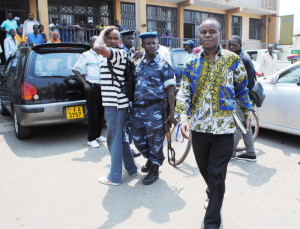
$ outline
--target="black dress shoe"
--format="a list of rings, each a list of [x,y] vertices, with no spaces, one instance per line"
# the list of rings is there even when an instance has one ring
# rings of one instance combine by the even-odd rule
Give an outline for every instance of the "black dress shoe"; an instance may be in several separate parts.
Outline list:
[[[137,157],[141,156],[141,152],[138,152],[138,153],[131,149],[132,154],[134,158]]]
[[[149,185],[155,182],[159,177],[159,166],[154,164],[152,164],[152,166],[149,172],[146,176],[142,181],[144,185]]]
[[[148,172],[149,172],[152,166],[151,160],[150,162],[148,159],[145,165],[141,167],[141,172],[147,173]]]

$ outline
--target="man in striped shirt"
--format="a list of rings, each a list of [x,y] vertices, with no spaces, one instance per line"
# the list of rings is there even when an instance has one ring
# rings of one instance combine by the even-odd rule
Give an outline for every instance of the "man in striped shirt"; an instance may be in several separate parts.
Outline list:
[[[104,121],[104,109],[102,105],[102,100],[100,84],[101,75],[100,74],[100,65],[102,60],[102,56],[97,54],[92,48],[89,51],[84,52],[78,60],[73,68],[73,71],[76,76],[83,85],[86,95],[86,100],[88,111],[88,145],[94,148],[98,148],[100,146],[98,142],[102,142],[107,141],[105,137],[101,136],[101,132],[103,127]],[[95,36],[90,38],[90,43],[91,47],[92,47],[97,37]],[[81,75],[87,74],[85,78]]]
[[[99,178],[99,182],[108,185],[118,185],[121,183],[122,171],[122,158],[123,160],[125,169],[130,175],[135,176],[137,175],[137,168],[134,162],[132,154],[130,151],[129,144],[126,140],[125,135],[125,124],[128,111],[129,101],[125,94],[121,93],[121,89],[125,81],[124,72],[126,67],[127,55],[123,49],[119,49],[120,33],[117,28],[113,26],[110,26],[102,30],[94,45],[94,50],[99,54],[105,57],[101,66],[101,86],[103,106],[105,107],[105,111],[108,131],[107,142],[111,157],[111,166],[108,176],[102,177]],[[113,73],[110,70],[109,64],[112,68]]]

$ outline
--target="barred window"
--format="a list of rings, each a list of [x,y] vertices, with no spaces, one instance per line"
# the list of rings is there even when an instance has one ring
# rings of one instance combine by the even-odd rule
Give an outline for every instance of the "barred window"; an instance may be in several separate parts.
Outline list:
[[[135,8],[135,4],[133,3],[123,3],[122,1],[121,6],[121,25],[125,27],[126,29],[131,30],[136,30],[136,19]]]
[[[149,32],[156,31],[161,35],[167,32],[167,31],[175,37],[176,37],[177,31],[177,22],[176,24],[177,18],[177,9],[175,8],[157,6],[147,5],[147,29]]]
[[[263,20],[259,19],[250,18],[249,23],[249,39],[261,40],[261,31],[262,21]]]
[[[232,16],[232,35],[237,35],[241,37],[242,37],[242,17],[238,16]]]

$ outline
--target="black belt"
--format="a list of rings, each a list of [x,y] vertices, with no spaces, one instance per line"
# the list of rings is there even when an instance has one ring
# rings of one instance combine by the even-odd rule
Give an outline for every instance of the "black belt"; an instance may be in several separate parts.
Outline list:
[[[145,108],[158,103],[164,102],[164,100],[155,100],[142,104],[132,104],[132,107],[135,108]]]

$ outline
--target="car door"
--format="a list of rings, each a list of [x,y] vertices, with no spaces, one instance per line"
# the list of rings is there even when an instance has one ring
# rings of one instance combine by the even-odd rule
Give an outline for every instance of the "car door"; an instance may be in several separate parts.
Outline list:
[[[4,71],[3,78],[0,83],[1,83],[0,92],[1,101],[4,107],[10,112],[11,112],[11,107],[10,105],[12,101],[13,101],[18,90],[16,90],[16,81],[17,77],[16,75],[18,62],[19,56],[19,52],[15,52],[8,60],[8,62]]]
[[[296,85],[299,80],[300,72],[300,65],[297,65],[281,73],[277,78],[276,83],[270,84],[264,84],[266,98],[263,104],[262,108],[259,108],[259,115],[261,121],[280,129],[280,128],[300,131],[300,121],[299,117],[300,111],[300,87]]]

